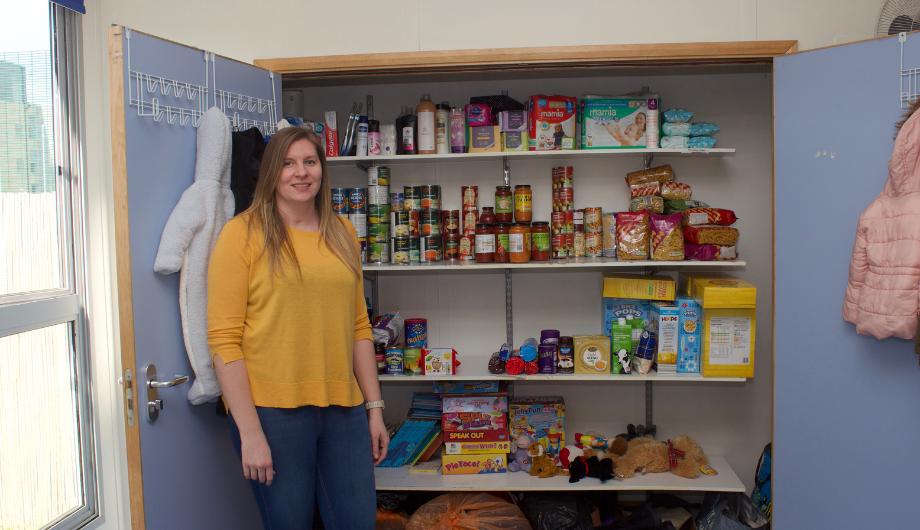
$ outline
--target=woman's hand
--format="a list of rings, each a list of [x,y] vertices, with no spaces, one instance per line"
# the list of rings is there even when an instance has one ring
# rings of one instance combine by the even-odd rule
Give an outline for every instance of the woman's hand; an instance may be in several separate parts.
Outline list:
[[[379,464],[386,456],[389,442],[389,436],[383,420],[382,409],[378,408],[370,409],[368,419],[372,450],[375,465]]]
[[[256,480],[263,484],[270,486],[273,480],[275,473],[272,460],[270,448],[264,434],[260,433],[246,437],[241,437],[241,446],[243,474],[246,479],[251,480]]]

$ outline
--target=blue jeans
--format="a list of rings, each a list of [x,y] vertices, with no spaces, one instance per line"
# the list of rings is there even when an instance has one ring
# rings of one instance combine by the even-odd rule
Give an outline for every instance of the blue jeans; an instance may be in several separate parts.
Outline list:
[[[318,504],[324,527],[330,530],[358,530],[375,528],[376,500],[373,463],[367,417],[363,405],[354,407],[329,406],[323,407],[308,406],[292,409],[257,407],[257,412],[271,452],[275,474],[271,487],[254,480],[249,481],[258,505],[265,530],[301,530],[313,528],[314,506]],[[241,453],[239,431],[231,417],[232,438],[237,454]]]

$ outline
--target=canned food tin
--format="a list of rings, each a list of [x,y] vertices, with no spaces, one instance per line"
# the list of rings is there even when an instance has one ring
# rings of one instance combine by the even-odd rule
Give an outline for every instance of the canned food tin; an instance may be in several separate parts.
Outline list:
[[[437,262],[441,261],[443,258],[443,253],[442,240],[439,234],[435,236],[422,236],[420,239],[420,262],[424,263]]]
[[[419,375],[422,373],[422,369],[418,362],[421,358],[421,348],[406,348],[403,352],[403,356],[404,370],[414,375]]]
[[[440,185],[422,185],[420,191],[421,209],[433,209],[440,210],[441,206],[441,189]]]
[[[367,262],[367,237],[357,237],[360,248],[361,260],[363,264]]]
[[[384,374],[386,371],[386,367],[385,354],[386,346],[381,343],[374,343],[375,351],[375,358],[377,366],[377,370],[378,374]]]
[[[456,231],[459,232],[460,228],[460,210],[442,210],[442,215],[443,227],[446,232]]]
[[[603,215],[602,255],[609,257],[616,257],[617,253],[616,249],[617,245],[616,224],[615,213],[607,213]]]
[[[468,261],[475,259],[474,246],[475,235],[467,235],[465,234],[460,237],[459,246],[459,259]]]
[[[444,245],[444,260],[455,260],[459,259],[460,235],[457,233],[449,233],[445,236]]]
[[[350,213],[348,216],[351,223],[355,228],[357,237],[362,238],[367,238],[367,217],[366,213],[361,213]]]
[[[465,210],[469,208],[473,209],[478,207],[478,186],[461,186],[462,202],[462,206]]]
[[[409,210],[418,210],[421,206],[420,187],[406,186],[404,189],[404,209]]]
[[[582,230],[581,232],[575,232],[573,235],[573,253],[574,257],[585,257],[585,234]]]
[[[346,188],[332,188],[331,190],[333,211],[337,214],[349,214],[349,202],[348,198],[349,190]]]
[[[600,233],[591,233],[585,232],[585,257],[599,257],[603,255],[602,234]]]
[[[409,224],[410,236],[417,239],[420,235],[420,210],[415,209],[415,210],[408,210],[409,218]]]
[[[377,224],[368,224],[368,238],[378,242],[388,242],[390,235],[390,225],[387,223],[381,223]]]
[[[366,188],[349,188],[348,191],[349,213],[366,213],[367,197],[367,192]]]
[[[463,213],[462,231],[464,235],[469,235],[471,236],[475,234],[475,227],[477,223],[479,215],[477,209],[465,209]]]
[[[367,187],[368,193],[368,205],[390,205],[389,190],[389,186],[384,186],[377,185]]]
[[[391,239],[391,260],[393,264],[405,265],[410,262],[409,254],[410,252],[410,238],[406,236],[407,237],[395,237]]]
[[[400,211],[404,210],[404,192],[390,192],[390,201],[391,211]]]
[[[389,168],[382,166],[373,166],[368,168],[368,186],[389,186],[390,176]]]
[[[559,232],[554,232],[552,236],[551,244],[552,250],[552,257],[555,259],[563,259],[568,257],[568,253],[565,247],[565,235]]]
[[[417,237],[410,237],[409,242],[409,255],[410,263],[420,263],[420,239]]]
[[[601,233],[603,230],[602,209],[598,207],[584,208],[584,219],[585,231],[588,233]]]
[[[372,166],[367,168],[368,182],[368,186],[374,186],[379,185],[378,170],[378,166]]]
[[[404,324],[405,338],[405,342],[406,348],[427,348],[427,320],[423,318],[410,318],[405,320]]]
[[[373,224],[388,223],[390,220],[390,208],[389,204],[370,204],[368,207],[368,224],[373,225]]]
[[[389,242],[385,240],[377,241],[369,240],[368,247],[368,262],[380,264],[389,262]]]
[[[440,210],[428,209],[422,209],[420,212],[420,236],[432,236],[441,234],[440,217]]]
[[[393,237],[410,237],[409,212],[400,211],[398,212],[391,212],[391,232]]]
[[[564,231],[566,220],[565,212],[561,211],[553,211],[551,214],[551,228],[555,231],[559,231],[560,233]]]
[[[575,210],[573,213],[573,227],[575,232],[585,232],[584,219],[584,210]],[[614,215],[613,213],[609,215]]]
[[[386,358],[386,373],[392,375],[402,375],[404,370],[403,349],[397,346],[386,347],[385,360]]]
[[[566,251],[568,257],[574,257],[574,232],[567,232],[563,234],[565,239],[564,243]]]

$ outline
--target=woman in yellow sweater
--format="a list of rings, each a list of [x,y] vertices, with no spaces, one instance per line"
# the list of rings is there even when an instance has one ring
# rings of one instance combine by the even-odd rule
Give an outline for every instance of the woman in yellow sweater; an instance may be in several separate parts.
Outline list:
[[[265,150],[252,206],[225,225],[211,255],[208,280],[208,341],[225,403],[229,409],[234,443],[241,458],[243,476],[250,480],[266,530],[311,528],[316,502],[326,529],[374,529],[376,505],[373,466],[384,458],[388,442],[371,333],[365,303],[358,244],[353,226],[332,212],[330,185],[318,136],[300,128],[286,128],[274,135]]]

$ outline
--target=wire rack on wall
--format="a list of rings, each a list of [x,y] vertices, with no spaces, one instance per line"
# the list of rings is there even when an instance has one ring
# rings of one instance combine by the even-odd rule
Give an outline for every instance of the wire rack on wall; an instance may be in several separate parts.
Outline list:
[[[904,59],[904,46],[908,36],[906,32],[900,32],[898,37],[900,48],[900,56],[899,97],[901,109],[906,108],[916,100],[920,95],[920,68],[905,68]]]
[[[277,126],[276,111],[274,101],[218,89],[215,93],[217,103],[223,113],[227,115],[236,130],[241,130],[256,127],[263,135],[274,134]],[[266,119],[258,119],[251,117],[244,117],[243,113],[250,115],[257,115]]]

